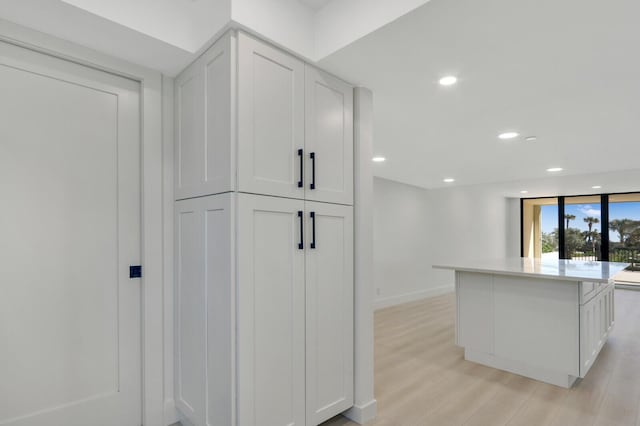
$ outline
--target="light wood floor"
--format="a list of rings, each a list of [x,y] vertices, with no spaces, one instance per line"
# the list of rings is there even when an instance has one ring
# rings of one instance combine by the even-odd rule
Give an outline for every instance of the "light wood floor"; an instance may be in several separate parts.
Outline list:
[[[543,425],[566,426],[575,425],[640,426],[640,291],[616,290],[616,324],[608,341],[588,375],[569,390],[469,362],[463,359],[463,350],[454,345],[454,324],[455,306],[453,294],[380,310],[375,315],[375,393],[378,403],[378,418],[370,426],[520,425]],[[355,424],[342,417],[335,417],[322,426],[351,426]]]

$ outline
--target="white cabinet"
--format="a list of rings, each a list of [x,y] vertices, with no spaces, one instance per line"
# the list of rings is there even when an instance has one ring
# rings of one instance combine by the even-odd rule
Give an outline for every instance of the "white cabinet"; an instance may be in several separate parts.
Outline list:
[[[317,425],[353,406],[353,207],[245,194],[238,194],[238,365],[239,425]]]
[[[240,193],[226,193],[176,201],[176,405],[184,417],[196,426],[215,425],[316,425],[353,406],[353,208],[349,206]]]
[[[250,426],[268,425],[279,426],[292,425],[299,426],[305,424],[305,254],[303,239],[304,201],[246,194],[239,194],[238,199],[238,418],[238,425]]]
[[[235,69],[235,36],[231,33],[227,33],[189,67],[175,79],[175,199],[181,199],[230,191],[235,187],[235,146],[233,142],[235,128],[232,124],[236,118],[233,106],[235,91],[233,84]]]
[[[614,283],[583,281],[569,278],[551,279],[534,274],[524,275],[495,274],[491,271],[471,272],[456,270],[456,344],[465,348],[465,359],[565,387],[571,387],[577,377],[585,377],[606,342],[614,324]]]
[[[590,369],[607,339],[615,322],[614,313],[614,296],[615,286],[612,282],[608,284],[599,284],[600,291],[586,303],[580,306],[580,377],[584,377]]]
[[[305,98],[306,106],[305,117],[305,149],[309,162],[306,171],[306,188],[305,199],[311,200],[345,204],[352,204],[353,200],[353,88],[344,82],[307,64],[305,79]]]
[[[176,143],[175,150],[176,238],[176,405],[185,422],[198,426],[229,425],[252,426],[314,426],[352,407],[354,399],[353,248],[353,87],[247,34],[230,31],[178,76],[175,83]]]
[[[352,205],[353,201],[353,87],[266,43],[241,32],[230,31],[178,76],[175,83],[176,125],[175,178],[176,200],[233,191]]]
[[[305,67],[303,62],[265,43],[240,33],[238,37],[238,190],[242,192],[265,194],[295,198],[304,198],[304,108],[304,79]]]
[[[314,202],[305,202],[306,223],[306,272],[306,363],[307,395],[306,400],[308,425],[317,425],[345,410],[353,405],[353,227],[353,207]]]
[[[222,194],[217,196],[190,199],[177,202],[175,206],[175,240],[176,244],[175,293],[175,350],[175,368],[176,406],[194,425],[233,425],[234,375],[235,284],[234,275],[235,268],[233,252],[234,242],[234,194]]]

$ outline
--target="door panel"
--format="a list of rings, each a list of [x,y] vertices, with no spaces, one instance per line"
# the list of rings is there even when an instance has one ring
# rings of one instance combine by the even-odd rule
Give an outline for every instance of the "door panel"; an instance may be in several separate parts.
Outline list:
[[[241,426],[263,426],[305,425],[305,327],[304,250],[299,248],[302,229],[298,212],[304,209],[304,201],[245,194],[239,194],[238,200],[238,421]]]
[[[306,102],[305,139],[307,158],[305,199],[319,201],[346,204],[353,204],[353,88],[344,82],[309,65],[306,65],[305,102]]]
[[[232,110],[232,100],[235,95],[231,72],[235,70],[232,43],[236,40],[228,32],[195,62],[176,78],[175,85],[176,112],[175,175],[175,198],[180,199],[226,192],[235,189],[234,153],[232,140],[234,136],[232,124],[235,117]]]
[[[307,232],[306,257],[306,294],[307,424],[316,425],[344,411],[353,405],[353,213],[352,207],[313,202],[306,202]]]
[[[304,147],[304,63],[262,42],[256,40],[243,33],[239,33],[238,68],[238,191],[296,198],[304,198],[304,187],[299,187],[298,183],[303,178],[298,151]]]
[[[0,42],[0,194],[3,204],[0,214],[0,339],[5,350],[0,350],[0,423],[6,426],[47,425],[140,425],[141,419],[140,280],[129,280],[129,265],[140,263],[140,204],[139,85],[135,82]]]
[[[205,268],[204,229],[203,216],[197,199],[184,200],[176,203],[176,308],[176,368],[175,372],[176,404],[189,420],[197,424],[204,424],[205,398],[205,374],[206,340],[205,309],[206,293],[204,275]]]
[[[176,365],[175,373],[176,393],[176,405],[189,421],[197,425],[233,425],[233,355],[233,339],[235,299],[233,280],[233,247],[232,206],[233,194],[228,193],[178,201],[175,206],[176,220]]]

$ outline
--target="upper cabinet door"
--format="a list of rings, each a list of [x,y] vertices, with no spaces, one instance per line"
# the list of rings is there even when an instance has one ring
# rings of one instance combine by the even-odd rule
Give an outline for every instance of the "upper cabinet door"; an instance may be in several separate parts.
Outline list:
[[[218,41],[176,79],[175,86],[176,124],[175,165],[175,199],[181,199],[227,192],[235,189],[234,157],[233,140],[233,102],[234,90],[231,77],[235,61],[233,57],[235,42],[233,33],[229,32]]]
[[[306,69],[306,155],[307,160],[305,188],[306,188],[305,199],[310,200],[352,205],[353,201],[353,88],[344,82],[307,64]]]
[[[285,53],[253,38],[243,33],[239,33],[238,38],[238,191],[295,198],[304,198],[304,175],[303,167],[305,155],[304,146],[304,63]]]

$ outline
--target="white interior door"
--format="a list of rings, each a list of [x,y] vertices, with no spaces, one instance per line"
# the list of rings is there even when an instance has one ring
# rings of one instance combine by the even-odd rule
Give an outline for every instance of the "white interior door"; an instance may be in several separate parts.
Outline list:
[[[140,279],[129,279],[129,266],[140,263],[140,150],[139,83],[5,43],[0,44],[0,247],[0,425],[8,426],[132,426],[141,424]]]
[[[353,351],[354,325],[353,296],[353,207],[315,202],[305,202],[307,222],[307,239],[305,260],[306,294],[306,353],[307,425],[317,425],[353,406]]]
[[[238,294],[238,425],[243,426],[305,426],[305,315],[303,211],[305,201],[245,194],[238,194],[238,200],[237,257]]]

